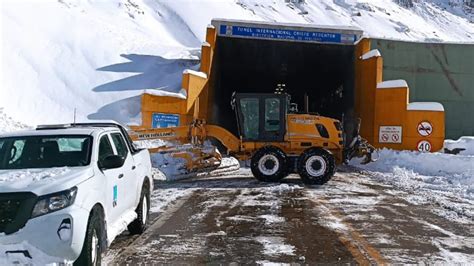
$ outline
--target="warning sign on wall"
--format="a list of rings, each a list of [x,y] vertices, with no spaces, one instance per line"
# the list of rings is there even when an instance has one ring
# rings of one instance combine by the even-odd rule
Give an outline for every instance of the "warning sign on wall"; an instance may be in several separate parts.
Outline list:
[[[379,129],[379,143],[402,143],[402,127],[400,126],[380,126]]]
[[[428,121],[423,121],[418,124],[417,129],[418,133],[422,136],[430,136],[433,130],[432,124]]]

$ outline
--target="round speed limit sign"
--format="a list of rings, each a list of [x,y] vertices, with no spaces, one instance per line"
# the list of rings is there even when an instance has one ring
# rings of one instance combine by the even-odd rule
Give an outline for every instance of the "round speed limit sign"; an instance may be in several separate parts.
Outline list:
[[[418,151],[423,152],[430,152],[432,148],[432,146],[430,142],[425,140],[421,140],[423,141],[418,142],[417,147]]]

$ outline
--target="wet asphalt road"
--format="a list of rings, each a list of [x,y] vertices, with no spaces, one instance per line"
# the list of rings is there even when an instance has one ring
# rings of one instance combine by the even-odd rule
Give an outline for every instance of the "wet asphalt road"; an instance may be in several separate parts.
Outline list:
[[[129,237],[126,232],[113,243],[107,255],[109,264],[131,265],[176,264],[263,264],[270,263],[323,264],[328,263],[349,264],[424,263],[443,262],[474,261],[474,223],[455,223],[436,213],[437,206],[427,204],[409,204],[406,193],[368,179],[358,174],[346,171],[338,174],[327,184],[320,187],[305,187],[295,178],[286,180],[284,184],[270,184],[260,183],[244,174],[229,176],[212,177],[205,180],[195,180],[171,183],[158,183],[156,194],[161,190],[174,189],[187,192],[166,206],[162,212],[153,214],[154,221],[142,236]]]

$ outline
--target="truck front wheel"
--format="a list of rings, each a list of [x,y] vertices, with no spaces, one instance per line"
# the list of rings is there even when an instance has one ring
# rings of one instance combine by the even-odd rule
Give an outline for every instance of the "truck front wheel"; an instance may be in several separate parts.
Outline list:
[[[94,208],[90,215],[88,222],[85,239],[81,253],[78,259],[74,263],[74,265],[89,266],[100,266],[103,249],[102,248],[105,234],[104,231],[102,216],[100,211],[96,208]]]
[[[267,146],[260,149],[252,156],[251,161],[251,170],[254,177],[260,181],[267,182],[278,182],[283,178],[287,176],[287,157],[285,153],[280,149],[275,147]]]
[[[147,183],[143,184],[141,194],[140,201],[136,209],[137,217],[133,222],[128,225],[128,229],[131,234],[140,234],[144,232],[146,228],[148,220],[150,205],[150,196],[149,187]]]
[[[327,151],[323,149],[319,148],[314,148],[304,151],[300,157],[298,163],[298,172],[302,180],[305,184],[312,185],[320,185],[324,184],[329,181],[332,176],[334,175],[336,167],[335,159],[333,155]]]

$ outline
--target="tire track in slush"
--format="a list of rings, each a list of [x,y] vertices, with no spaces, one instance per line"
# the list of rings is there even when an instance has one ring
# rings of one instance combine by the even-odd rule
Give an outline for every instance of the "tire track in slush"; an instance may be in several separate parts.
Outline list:
[[[120,251],[112,264],[158,264],[162,263],[183,264],[233,263],[244,264],[267,263],[301,263],[305,264],[326,263],[355,263],[364,264],[381,262],[370,248],[360,248],[366,246],[361,236],[355,233],[350,234],[350,239],[319,223],[320,215],[328,215],[318,211],[313,202],[304,195],[306,188],[293,184],[267,184],[255,183],[255,187],[240,184],[240,188],[207,188],[197,189],[191,194],[177,201],[151,225],[145,233]],[[356,252],[362,249],[367,253]],[[367,257],[376,257],[376,259],[367,259]],[[353,245],[354,241],[361,244]]]

